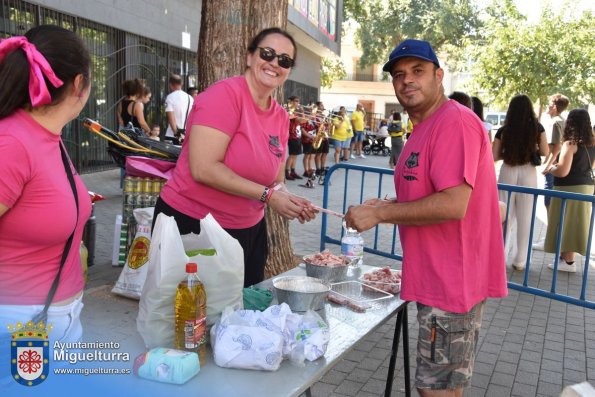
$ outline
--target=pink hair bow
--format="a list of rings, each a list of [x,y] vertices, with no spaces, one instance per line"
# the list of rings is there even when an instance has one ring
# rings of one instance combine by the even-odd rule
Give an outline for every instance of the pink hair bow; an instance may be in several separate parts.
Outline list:
[[[30,74],[29,83],[29,93],[32,106],[35,107],[50,104],[52,100],[44,78],[44,74],[56,89],[63,85],[63,81],[56,76],[51,67],[43,55],[36,49],[35,45],[29,42],[25,36],[18,36],[6,39],[0,41],[0,64],[5,56],[20,48],[24,51],[30,66],[29,70]]]

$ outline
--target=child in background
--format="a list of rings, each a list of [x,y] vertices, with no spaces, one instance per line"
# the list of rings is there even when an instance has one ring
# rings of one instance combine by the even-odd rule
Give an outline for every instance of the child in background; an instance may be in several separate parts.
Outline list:
[[[160,139],[160,126],[155,124],[154,124],[150,132],[149,138],[154,140],[159,141]]]

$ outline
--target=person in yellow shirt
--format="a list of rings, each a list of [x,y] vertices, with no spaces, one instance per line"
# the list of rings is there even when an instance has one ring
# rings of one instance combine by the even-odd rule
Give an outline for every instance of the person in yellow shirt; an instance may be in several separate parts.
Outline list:
[[[404,135],[405,133],[400,113],[395,111],[391,117],[391,118],[387,129],[391,138],[391,153],[389,163],[390,168],[394,169],[396,165],[402,151],[404,144]]]
[[[333,124],[334,128],[331,137],[331,142],[335,149],[334,159],[336,164],[342,161],[348,161],[350,143],[353,133],[351,129],[351,125],[346,114],[345,107],[341,106],[337,116],[333,116]],[[343,154],[341,159],[341,150]]]
[[[411,120],[408,116],[406,112],[404,112],[403,122],[404,130],[404,131],[406,135],[406,139],[410,139],[409,138],[413,131],[413,124]]]
[[[353,160],[355,157],[353,152],[355,148],[358,158],[366,158],[362,151],[364,137],[365,121],[366,114],[362,104],[358,103],[355,110],[351,116],[351,123],[353,128],[354,136],[350,145],[350,156]]]

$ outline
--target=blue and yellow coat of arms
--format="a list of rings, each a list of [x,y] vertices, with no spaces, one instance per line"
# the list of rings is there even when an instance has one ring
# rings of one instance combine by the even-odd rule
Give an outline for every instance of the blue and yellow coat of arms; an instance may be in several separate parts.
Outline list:
[[[43,322],[35,323],[29,321],[24,326],[19,321],[14,327],[9,325],[9,330],[12,331],[11,348],[11,371],[13,379],[19,383],[26,386],[35,386],[41,383],[47,378],[49,371],[49,343],[46,326]]]

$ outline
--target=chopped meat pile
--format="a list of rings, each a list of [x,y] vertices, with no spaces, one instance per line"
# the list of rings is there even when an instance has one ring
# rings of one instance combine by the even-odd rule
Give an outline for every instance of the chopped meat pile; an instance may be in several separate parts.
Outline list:
[[[349,262],[348,258],[343,256],[339,256],[332,254],[329,250],[325,250],[321,252],[313,255],[304,257],[304,261],[309,264],[320,266],[326,266],[330,267],[343,266],[347,265]]]
[[[369,273],[364,274],[361,278],[361,281],[368,285],[386,292],[393,293],[397,293],[400,291],[401,275],[401,270],[393,270],[387,266]]]

